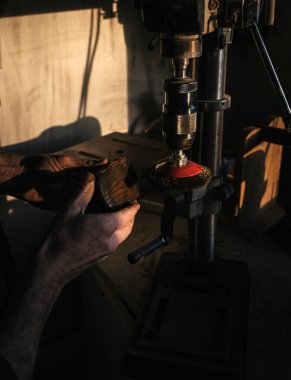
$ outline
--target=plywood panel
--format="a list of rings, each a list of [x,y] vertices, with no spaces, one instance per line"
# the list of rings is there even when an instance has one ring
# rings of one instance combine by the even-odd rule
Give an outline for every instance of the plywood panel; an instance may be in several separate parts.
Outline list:
[[[1,43],[0,96],[1,100],[0,115],[1,130],[0,130],[1,146],[23,142],[34,138],[51,126],[68,124],[76,120],[78,116],[84,73],[86,65],[90,29],[92,33],[92,50],[97,37],[97,40],[88,93],[86,114],[95,117],[101,125],[102,133],[105,134],[113,130],[118,131],[126,131],[128,127],[127,82],[127,56],[124,38],[123,26],[119,23],[117,18],[110,19],[98,18],[99,10],[90,10],[27,16],[0,19]]]
[[[278,221],[284,214],[284,210],[279,206],[277,202],[282,154],[282,146],[266,142],[259,142],[253,149],[247,149],[248,145],[254,141],[262,129],[255,127],[249,127],[241,134],[240,141],[241,146],[237,164],[238,198],[239,202],[238,219],[238,225],[239,231],[244,237],[249,238],[255,237],[265,231]],[[284,129],[285,126],[282,118],[276,117],[271,119],[268,125],[274,128]]]

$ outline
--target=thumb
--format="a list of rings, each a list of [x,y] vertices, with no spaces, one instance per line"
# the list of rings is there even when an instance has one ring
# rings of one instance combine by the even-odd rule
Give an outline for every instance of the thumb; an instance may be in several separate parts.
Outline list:
[[[62,226],[67,223],[72,219],[84,213],[87,207],[93,196],[95,188],[95,178],[93,174],[89,172],[84,173],[80,173],[76,174],[75,181],[78,181],[78,187],[75,193],[72,197],[64,206],[60,211],[54,221],[54,230],[57,228]]]

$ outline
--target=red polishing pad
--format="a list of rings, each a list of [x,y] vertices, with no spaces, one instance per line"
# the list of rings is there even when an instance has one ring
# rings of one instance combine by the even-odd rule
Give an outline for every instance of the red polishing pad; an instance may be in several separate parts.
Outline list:
[[[188,160],[186,165],[182,167],[172,165],[169,161],[165,161],[156,165],[156,170],[160,175],[169,177],[178,178],[185,178],[192,177],[200,173],[202,173],[201,172],[203,168],[198,164],[194,162]]]
[[[211,179],[211,171],[206,167],[190,161],[183,167],[174,166],[169,159],[166,160],[154,165],[148,169],[147,174],[149,180],[154,184],[166,190],[191,191],[198,188],[201,188],[208,185]]]

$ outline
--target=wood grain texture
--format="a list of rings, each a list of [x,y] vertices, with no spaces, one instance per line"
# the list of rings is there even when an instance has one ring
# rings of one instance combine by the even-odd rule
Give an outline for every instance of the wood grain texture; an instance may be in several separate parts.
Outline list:
[[[100,33],[92,66],[88,92],[86,114],[93,116],[101,123],[103,135],[113,130],[126,131],[128,126],[127,113],[127,66],[126,51],[123,34],[123,26],[115,19],[98,19],[97,9],[93,11],[88,10],[6,18],[0,19],[1,43],[0,96],[1,100],[0,115],[0,126],[1,147],[32,139],[51,126],[64,125],[76,120],[78,116],[84,73],[86,65],[90,29],[92,26],[92,43],[98,38],[97,33],[99,28]]]
[[[253,127],[249,127],[244,130],[240,137],[240,146],[237,167],[236,177],[238,193],[238,227],[241,234],[248,238],[254,237],[262,233],[275,223],[284,215],[284,211],[277,203],[277,201],[282,154],[282,146],[277,145],[265,142],[261,142],[257,146],[255,142],[259,133],[261,128]],[[278,117],[269,121],[269,126],[282,129],[284,128],[284,123],[282,119]]]
[[[170,60],[161,58],[157,47],[154,52],[148,52],[147,45],[150,36],[144,28],[139,14],[134,10],[131,2],[120,2],[118,15],[112,18],[107,18],[102,9],[92,9],[0,18],[0,53],[1,57],[0,80],[0,139],[1,147],[12,145],[10,151],[17,152],[18,144],[33,141],[33,145],[20,146],[22,153],[41,153],[42,146],[49,140],[50,144],[68,136],[68,146],[84,141],[73,139],[72,135],[77,131],[73,128],[68,128],[66,134],[63,129],[42,137],[39,141],[34,141],[41,133],[50,131],[52,126],[66,126],[85,116],[93,118],[100,127],[102,135],[117,131],[121,132],[132,131],[139,133],[160,115],[163,98],[162,78],[169,77]],[[60,146],[55,146],[50,152],[60,150]],[[97,134],[84,139],[94,138],[101,136]],[[80,112],[81,95],[83,105]],[[44,145],[44,152],[48,151]]]

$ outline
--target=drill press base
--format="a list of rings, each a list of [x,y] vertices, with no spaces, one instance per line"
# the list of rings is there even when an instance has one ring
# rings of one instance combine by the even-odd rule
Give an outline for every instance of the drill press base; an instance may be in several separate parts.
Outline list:
[[[196,273],[189,273],[189,263],[179,255],[168,253],[162,257],[154,285],[143,314],[139,322],[131,343],[126,353],[124,363],[125,371],[130,378],[141,379],[187,380],[192,379],[206,380],[215,378],[227,380],[241,380],[245,378],[245,359],[247,328],[249,276],[246,264],[232,261],[219,261]]]

